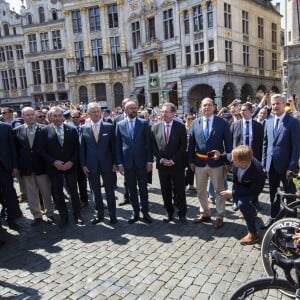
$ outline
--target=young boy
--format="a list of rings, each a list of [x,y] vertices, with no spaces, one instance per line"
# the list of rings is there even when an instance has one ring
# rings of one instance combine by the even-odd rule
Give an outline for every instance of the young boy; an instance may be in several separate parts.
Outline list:
[[[232,191],[228,190],[225,190],[220,193],[224,198],[233,198],[233,200],[237,205],[244,217],[248,230],[248,234],[239,241],[243,245],[250,245],[258,241],[259,237],[257,233],[255,222],[256,210],[252,203],[262,190],[265,182],[265,174],[259,161],[253,157],[253,152],[251,148],[244,145],[240,145],[233,150],[231,155],[233,178],[233,182]]]

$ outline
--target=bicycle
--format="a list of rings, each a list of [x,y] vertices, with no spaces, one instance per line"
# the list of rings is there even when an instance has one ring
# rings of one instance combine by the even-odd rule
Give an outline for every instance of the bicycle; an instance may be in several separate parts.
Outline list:
[[[249,299],[253,298],[266,299],[270,296],[275,297],[274,293],[284,291],[288,293],[293,294],[296,300],[300,300],[300,259],[295,260],[291,259],[288,259],[283,255],[277,251],[272,251],[272,261],[271,268],[272,266],[273,277],[261,278],[253,280],[243,285],[239,288],[231,295],[230,300],[236,300]],[[277,272],[275,269],[275,265],[279,266],[284,272],[285,278],[277,278]],[[292,274],[291,275],[292,270],[295,270],[296,280],[294,280]]]

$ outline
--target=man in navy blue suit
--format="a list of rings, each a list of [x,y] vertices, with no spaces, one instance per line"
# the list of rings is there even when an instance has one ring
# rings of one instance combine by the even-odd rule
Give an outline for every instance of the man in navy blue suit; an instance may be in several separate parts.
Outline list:
[[[208,204],[207,185],[208,178],[210,177],[216,190],[216,203],[217,217],[214,223],[214,227],[217,229],[223,226],[223,219],[225,212],[225,199],[219,194],[224,188],[224,170],[223,161],[214,156],[214,150],[218,150],[221,154],[222,152],[231,153],[232,149],[232,138],[228,124],[225,120],[214,115],[215,108],[214,101],[210,98],[204,98],[201,103],[201,111],[204,116],[195,119],[192,125],[192,131],[189,142],[189,149],[188,151],[190,167],[195,172],[198,197],[200,204],[200,214],[196,216],[193,222],[198,223],[206,222],[211,220],[211,216],[210,209]]]
[[[291,178],[291,173],[298,173],[298,166],[300,146],[300,124],[298,120],[285,113],[285,101],[280,94],[276,94],[271,97],[271,106],[274,117],[267,120],[265,127],[263,149],[262,164],[268,174],[270,189],[271,213],[269,220],[262,227],[262,229],[267,229],[272,224],[280,209],[280,202],[275,200],[275,196],[281,181],[282,182],[284,191],[288,193],[295,193],[296,189]]]
[[[221,195],[226,198],[233,198],[233,200],[237,205],[244,217],[249,232],[240,241],[241,244],[248,245],[255,243],[259,240],[255,223],[256,210],[253,204],[253,200],[255,200],[263,189],[265,181],[265,174],[259,161],[255,158],[253,158],[253,151],[249,146],[243,145],[238,146],[232,151],[231,160],[233,164],[232,168],[233,176],[233,183],[232,190],[221,191]]]
[[[127,222],[131,224],[137,222],[140,217],[140,205],[138,199],[137,184],[138,186],[141,205],[141,209],[143,214],[143,220],[148,223],[152,223],[152,219],[149,213],[147,179],[147,173],[152,171],[152,165],[153,159],[149,126],[146,120],[138,118],[137,115],[138,108],[134,101],[128,101],[125,106],[126,118],[116,124],[116,159],[119,171],[123,175],[125,175],[125,180],[128,186],[130,202],[133,208],[133,215]]]
[[[102,177],[105,191],[109,215],[111,224],[117,223],[116,212],[116,202],[114,188],[114,173],[116,169],[114,151],[114,127],[112,124],[101,121],[101,109],[97,102],[92,102],[88,104],[87,111],[91,120],[90,124],[85,125],[81,128],[80,145],[80,164],[84,174],[88,177],[90,186],[93,193],[93,197],[96,215],[91,221],[92,224],[96,224],[104,221],[104,206],[101,191],[100,175]]]

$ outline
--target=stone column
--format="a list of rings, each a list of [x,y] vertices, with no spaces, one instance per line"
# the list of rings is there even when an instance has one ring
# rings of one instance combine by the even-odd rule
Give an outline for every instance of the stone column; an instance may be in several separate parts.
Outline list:
[[[106,11],[105,8],[107,7],[103,4],[99,4],[100,14],[101,29],[102,39],[103,57],[103,68],[106,69],[110,68],[111,65],[109,61],[109,46],[107,34],[108,23]]]

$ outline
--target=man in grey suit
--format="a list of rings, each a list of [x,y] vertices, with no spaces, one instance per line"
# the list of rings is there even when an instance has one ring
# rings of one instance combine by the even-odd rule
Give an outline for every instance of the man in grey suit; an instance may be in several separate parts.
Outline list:
[[[109,215],[111,224],[117,223],[116,212],[116,202],[114,188],[114,173],[116,169],[114,151],[114,125],[101,121],[101,109],[97,102],[92,102],[88,104],[87,111],[91,120],[90,124],[85,125],[81,128],[80,145],[80,164],[84,173],[88,177],[93,196],[96,215],[91,221],[92,224],[96,224],[104,221],[104,206],[101,191],[100,175],[102,177],[107,201]]]
[[[267,229],[272,224],[280,209],[280,202],[275,200],[275,195],[280,184],[282,181],[284,191],[288,193],[295,193],[296,189],[291,178],[292,173],[297,173],[300,147],[300,124],[298,120],[285,113],[285,100],[280,94],[276,94],[271,97],[271,106],[274,117],[267,120],[265,127],[263,146],[262,164],[268,175],[270,190],[271,211],[271,215],[269,219],[262,227],[262,229]]]
[[[152,223],[152,219],[149,213],[148,202],[147,173],[152,171],[152,164],[153,160],[149,127],[147,121],[137,117],[137,104],[133,101],[128,101],[125,106],[126,118],[116,124],[116,157],[118,168],[121,174],[125,176],[125,180],[129,190],[129,199],[134,211],[133,216],[127,222],[131,224],[136,222],[139,220],[140,206],[138,199],[137,186],[138,185],[143,216],[143,220],[148,223]]]

